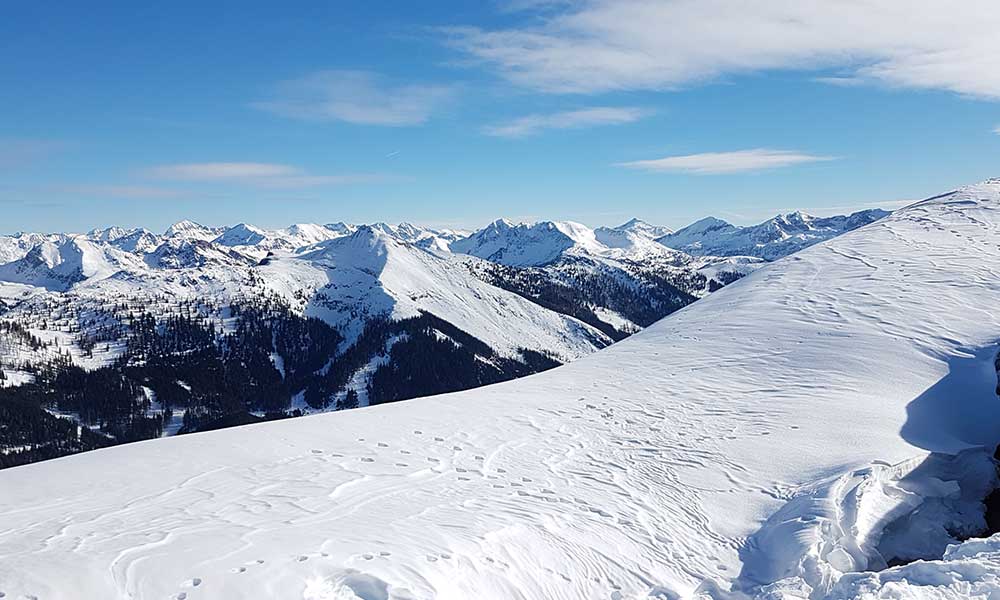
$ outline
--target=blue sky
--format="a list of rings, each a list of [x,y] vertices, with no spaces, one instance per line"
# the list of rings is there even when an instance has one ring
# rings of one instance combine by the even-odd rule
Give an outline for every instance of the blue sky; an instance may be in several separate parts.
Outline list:
[[[591,225],[616,224],[633,216],[675,227],[709,214],[744,224],[797,208],[822,215],[903,203],[1000,174],[1000,40],[1000,6],[991,1],[970,0],[961,14],[929,0],[763,1],[751,8],[736,0],[497,0],[493,2],[185,2],[39,2],[8,5],[0,22],[0,209],[4,215],[0,232],[82,230],[109,225],[144,226],[157,231],[184,217],[212,225],[245,221],[269,228],[300,222],[407,222],[471,228],[503,216],[517,220],[572,219]]]

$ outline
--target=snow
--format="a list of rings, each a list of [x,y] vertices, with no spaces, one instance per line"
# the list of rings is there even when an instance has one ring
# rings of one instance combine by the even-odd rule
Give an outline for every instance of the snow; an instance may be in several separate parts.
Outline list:
[[[342,331],[352,344],[363,324],[360,315],[370,318],[386,316],[396,319],[415,317],[427,312],[445,320],[488,344],[502,355],[517,356],[521,347],[549,350],[564,361],[573,360],[611,342],[605,335],[578,320],[543,308],[515,294],[487,284],[470,273],[465,264],[470,258],[438,253],[399,241],[376,228],[362,226],[353,234],[321,244],[312,252],[292,257],[278,257],[260,270],[269,289],[290,299],[296,290],[305,287],[317,290],[304,311],[307,315],[323,319]]]
[[[1000,182],[977,185],[900,211],[880,221],[766,266],[618,344],[546,373],[488,387],[406,402],[138,443],[0,471],[0,591],[12,598],[304,598],[466,599],[701,598],[936,598],[995,597],[1000,589],[1000,540],[993,538],[952,546],[940,559],[874,572],[859,572],[879,562],[879,551],[901,545],[893,524],[909,518],[921,532],[938,532],[945,516],[969,527],[977,517],[971,500],[989,480],[988,457],[1000,434],[994,362],[1000,337],[999,280]]]
[[[1,369],[3,376],[0,380],[0,387],[14,387],[30,383],[34,381],[34,376],[27,372],[14,369]]]
[[[283,379],[286,377],[284,358],[280,354],[276,352],[272,352],[269,356],[270,360]]]
[[[630,333],[639,332],[642,328],[619,314],[603,307],[596,306],[591,308],[592,312],[602,321],[612,326],[619,331]]]
[[[890,213],[879,209],[869,209],[848,215],[823,218],[815,217],[799,212],[778,215],[758,225],[747,227],[737,227],[723,220],[712,217],[707,217],[677,231],[657,238],[658,242],[669,247],[696,255],[733,256],[747,255],[772,260],[786,256],[811,245],[834,237],[884,217]]]

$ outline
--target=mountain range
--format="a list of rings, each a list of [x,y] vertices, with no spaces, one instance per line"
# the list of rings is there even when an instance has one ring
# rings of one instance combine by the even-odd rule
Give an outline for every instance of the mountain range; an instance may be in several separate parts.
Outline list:
[[[959,599],[996,597],[1000,590],[996,446],[1000,438],[998,394],[1000,180],[991,180],[914,204],[874,222],[766,265],[609,347],[531,377],[407,402],[155,440],[0,471],[0,592],[11,598],[266,598],[414,600],[435,598],[781,600]],[[194,304],[165,320],[135,316],[129,364],[96,380],[71,371],[36,374],[80,398],[115,387],[155,388],[159,399],[186,390],[204,394],[213,379],[233,377],[240,361],[259,369],[253,340],[276,338],[285,376],[319,365],[302,349],[335,347],[340,341],[318,322],[302,322],[278,300],[224,311],[223,370],[214,370],[213,337],[193,325]],[[376,277],[422,290],[442,306],[455,282],[395,281],[423,271],[402,242],[364,226],[295,258],[276,256],[261,280],[303,269],[302,282],[343,260],[359,261],[358,274],[324,274],[336,318],[346,299],[334,290],[377,290]],[[518,227],[502,223],[466,244],[504,264],[458,255],[440,261],[534,270],[557,277],[582,256],[593,265],[616,259],[575,226]],[[425,333],[443,348],[476,344],[458,328],[423,313],[420,327],[404,329],[385,319],[401,386],[405,367],[438,368],[429,353],[393,351]],[[532,244],[552,230],[560,255],[532,250]],[[462,279],[466,304],[487,292]],[[38,397],[0,398],[0,409]],[[25,436],[63,424],[64,419],[25,430]],[[512,227],[510,251],[495,242]],[[48,323],[67,309],[52,301]],[[197,369],[183,370],[189,356],[202,357]],[[157,378],[170,364],[183,373]],[[256,379],[244,395],[270,383]]]
[[[669,230],[634,219],[618,227],[591,228],[570,221],[515,224],[502,219],[474,232],[424,228],[405,223],[397,225],[299,224],[275,231],[244,224],[212,228],[189,221],[177,222],[160,235],[144,229],[106,228],[83,234],[21,234],[0,238],[0,391],[20,401],[18,418],[36,433],[7,431],[1,464],[13,464],[126,441],[313,412],[369,405],[468,388],[523,376],[579,359],[626,337],[765,265],[764,258],[728,253],[719,243],[719,255],[694,254],[665,245]],[[803,219],[798,234],[768,237],[768,257],[825,239],[882,215],[871,212],[842,218]],[[788,219],[779,217],[752,229],[769,230]],[[82,438],[65,425],[76,422],[88,431]],[[735,227],[718,229],[730,236]]]

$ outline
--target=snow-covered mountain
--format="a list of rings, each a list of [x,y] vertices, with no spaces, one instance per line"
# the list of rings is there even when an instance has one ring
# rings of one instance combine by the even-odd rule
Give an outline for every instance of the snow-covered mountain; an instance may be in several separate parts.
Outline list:
[[[843,216],[820,218],[797,212],[779,215],[760,224],[746,227],[735,226],[723,220],[712,217],[705,218],[677,231],[657,238],[658,243],[694,255],[729,256],[752,256],[774,261],[809,246],[842,234],[887,216],[889,212],[878,209],[870,209]]]
[[[648,239],[656,239],[672,233],[671,229],[666,227],[653,225],[637,218],[634,218],[619,226],[607,228],[599,228],[598,230],[608,229],[635,234]]]
[[[611,342],[605,335],[577,320],[543,308],[508,291],[489,285],[473,275],[467,265],[468,260],[448,253],[433,252],[404,242],[377,226],[361,226],[353,234],[331,240],[304,254],[273,259],[258,271],[270,290],[282,295],[294,294],[297,290],[314,288],[315,292],[305,309],[305,315],[321,318],[352,337],[358,335],[364,323],[374,318],[407,319],[429,312],[487,343],[502,354],[514,355],[522,348],[546,349],[562,361],[573,360]]]
[[[400,225],[299,224],[273,231],[243,223],[230,227],[207,227],[187,220],[175,224],[160,236],[143,229],[107,228],[80,235],[10,237],[6,247],[19,249],[33,239],[37,244],[0,266],[0,327],[9,330],[0,347],[0,385],[23,411],[14,417],[23,428],[0,435],[0,467],[127,441],[315,411],[348,408],[473,387],[534,373],[580,358],[629,335],[762,266],[763,260],[747,257],[693,257],[650,240],[652,228],[634,220],[621,227],[593,230],[581,224],[549,222],[518,226],[502,221],[474,233]],[[53,421],[50,413],[93,429],[83,439]]]
[[[164,233],[164,238],[180,238],[192,240],[211,241],[224,233],[225,228],[213,227],[204,226],[189,220],[182,220],[170,226]]]
[[[591,229],[582,224],[570,222],[543,222],[517,225],[505,220],[498,220],[484,228],[450,244],[450,250],[486,259],[492,266],[478,271],[487,281],[505,287],[545,305],[573,315],[617,338],[638,330],[693,300],[745,275],[764,263],[758,258],[696,257],[665,247],[648,237],[653,228],[634,220],[621,227]]]
[[[703,600],[857,598],[988,598],[1000,593],[1000,538],[964,541],[987,530],[982,498],[998,485],[993,450],[1000,438],[1000,403],[996,395],[1000,245],[1000,179],[932,199],[766,266],[608,349],[530,378],[372,409],[329,414],[131,445],[0,471],[0,591],[12,598],[144,598],[463,599],[697,598]]]
[[[58,243],[65,240],[66,236],[58,234],[19,233],[12,236],[0,236],[0,264],[5,264],[22,258],[33,248],[44,242]]]
[[[133,254],[119,250],[110,245],[97,244],[82,237],[71,237],[62,241],[45,241],[32,248],[22,257],[12,262],[0,265],[0,282],[18,283],[57,292],[67,291],[75,284],[87,281],[99,281],[123,270],[141,269],[142,261]]]

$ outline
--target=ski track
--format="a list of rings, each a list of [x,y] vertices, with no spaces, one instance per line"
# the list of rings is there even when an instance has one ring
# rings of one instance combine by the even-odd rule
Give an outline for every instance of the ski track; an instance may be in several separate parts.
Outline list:
[[[865,467],[995,443],[1000,413],[984,413],[970,427],[921,428],[908,419],[908,404],[945,377],[952,359],[972,356],[1000,338],[1000,314],[991,311],[1000,288],[992,266],[1000,263],[997,229],[1000,192],[985,202],[923,202],[884,220],[768,266],[615,346],[550,372],[486,388],[403,403],[133,444],[0,472],[0,591],[8,598],[171,598],[185,600],[232,598],[372,599],[475,598],[613,599],[685,596],[742,578],[748,538],[807,485]],[[848,503],[834,505],[835,535],[850,531],[860,515]],[[837,485],[833,497],[848,493]]]

